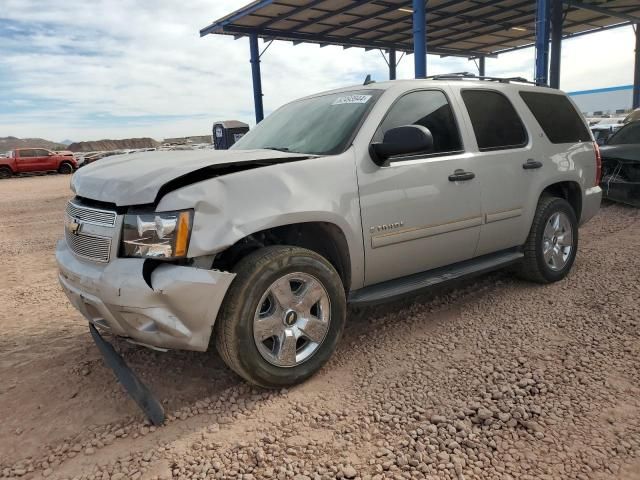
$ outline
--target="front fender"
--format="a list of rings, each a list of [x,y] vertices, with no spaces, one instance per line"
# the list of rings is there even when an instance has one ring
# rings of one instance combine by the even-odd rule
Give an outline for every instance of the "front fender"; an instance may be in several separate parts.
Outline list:
[[[352,276],[352,288],[360,288],[364,277],[364,257],[362,245],[362,227],[353,153],[351,149],[341,155],[309,159],[303,162],[275,165],[231,174],[207,180],[187,186],[166,194],[158,204],[157,211],[191,208],[196,209],[188,256],[195,257],[221,252],[246,236],[270,228],[305,222],[323,222],[335,225],[343,232],[348,245]]]

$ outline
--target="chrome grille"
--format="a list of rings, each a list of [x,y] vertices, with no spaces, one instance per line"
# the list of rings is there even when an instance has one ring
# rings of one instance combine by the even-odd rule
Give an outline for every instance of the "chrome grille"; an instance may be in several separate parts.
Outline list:
[[[110,258],[111,242],[111,238],[93,236],[81,234],[74,234],[65,229],[65,235],[67,244],[72,251],[78,256],[95,261],[107,263]]]
[[[105,263],[109,262],[113,238],[115,237],[117,216],[116,212],[85,206],[71,201],[67,203],[65,225],[65,236],[67,245],[75,255],[93,261]]]
[[[67,205],[66,212],[69,216],[77,220],[98,225],[109,226],[113,227],[115,225],[116,217],[116,212],[112,211],[86,207],[75,204],[70,201]]]

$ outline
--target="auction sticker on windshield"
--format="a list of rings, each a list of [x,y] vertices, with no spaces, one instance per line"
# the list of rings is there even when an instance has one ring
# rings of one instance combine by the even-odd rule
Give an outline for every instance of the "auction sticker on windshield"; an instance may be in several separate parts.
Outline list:
[[[354,104],[364,104],[368,102],[372,97],[371,95],[351,95],[347,96],[343,96],[336,99],[331,105]]]

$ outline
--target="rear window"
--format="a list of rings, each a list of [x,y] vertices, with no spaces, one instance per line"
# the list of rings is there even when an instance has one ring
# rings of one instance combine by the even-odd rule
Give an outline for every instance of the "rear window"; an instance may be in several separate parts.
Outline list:
[[[501,93],[491,90],[463,90],[461,94],[469,115],[480,151],[516,148],[524,146],[527,142],[527,134],[523,124],[510,101]]]
[[[535,92],[529,92],[521,91],[520,95],[540,125],[548,139],[553,143],[571,143],[591,141],[589,133],[581,117],[576,110],[567,97],[563,95]]]

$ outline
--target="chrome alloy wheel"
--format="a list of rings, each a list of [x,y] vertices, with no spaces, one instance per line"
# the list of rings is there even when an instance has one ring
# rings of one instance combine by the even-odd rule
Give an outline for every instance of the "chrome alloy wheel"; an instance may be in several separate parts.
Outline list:
[[[549,219],[544,229],[542,245],[543,255],[545,262],[552,271],[559,271],[563,269],[567,263],[572,253],[573,247],[573,233],[571,223],[566,214],[562,212],[555,212]]]
[[[253,329],[254,340],[260,353],[265,360],[278,367],[294,367],[308,360],[320,347],[329,329],[331,308],[328,293],[320,281],[311,275],[299,272],[295,272],[283,276],[273,282],[263,295],[254,314]]]

